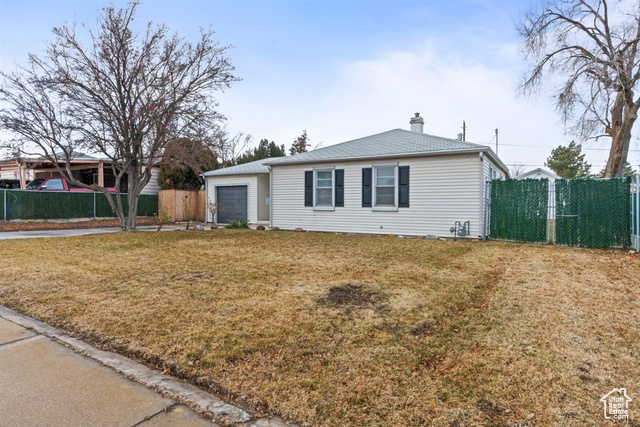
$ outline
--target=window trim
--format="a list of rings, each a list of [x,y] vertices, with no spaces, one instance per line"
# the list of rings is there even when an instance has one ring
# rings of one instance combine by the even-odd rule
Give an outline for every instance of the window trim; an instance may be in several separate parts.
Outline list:
[[[495,180],[496,179],[501,179],[501,177],[499,178],[498,172],[497,172],[496,168],[493,167],[493,165],[489,164],[489,181]]]
[[[313,169],[313,201],[312,206],[313,210],[318,211],[335,211],[335,169],[334,165],[329,167],[318,167]],[[317,180],[318,172],[331,172],[331,206],[317,206],[317,197],[316,192],[317,188]],[[329,187],[323,187],[324,190]]]
[[[379,164],[372,164],[372,205],[371,207],[372,211],[398,211],[398,207],[399,175],[398,163],[381,163]],[[377,179],[378,169],[388,169],[393,167],[394,171],[394,192],[393,190],[394,198],[394,206],[376,206],[377,202]]]

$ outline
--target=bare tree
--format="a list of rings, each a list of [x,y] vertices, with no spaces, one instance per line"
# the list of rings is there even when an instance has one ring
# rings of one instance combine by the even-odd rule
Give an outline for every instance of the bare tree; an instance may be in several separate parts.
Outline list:
[[[514,178],[519,176],[523,174],[524,173],[526,168],[525,168],[524,164],[520,163],[514,163],[510,169]]]
[[[627,158],[632,132],[640,106],[640,98],[635,96],[634,91],[640,79],[640,73],[638,45],[640,41],[640,10],[636,1],[596,0],[541,0],[538,6],[524,15],[518,29],[523,39],[523,50],[532,66],[521,85],[523,92],[527,93],[538,88],[548,74],[560,76],[563,81],[557,89],[557,106],[569,131],[582,139],[605,137],[611,137],[611,148],[604,176],[622,176]]]
[[[252,135],[246,135],[240,132],[233,136],[229,135],[224,128],[219,134],[216,146],[216,152],[218,155],[220,165],[224,167],[235,165],[238,158],[250,143],[252,139]]]
[[[214,93],[230,86],[236,79],[232,74],[234,68],[225,56],[228,47],[213,41],[213,30],[201,30],[199,42],[192,44],[175,34],[171,35],[165,26],[149,23],[141,28],[135,27],[138,2],[134,1],[126,8],[105,7],[99,17],[97,30],[86,30],[88,45],[83,45],[74,25],[65,25],[53,29],[54,40],[46,44],[46,51],[42,56],[30,55],[28,64],[11,73],[0,73],[4,81],[0,87],[0,99],[8,106],[0,112],[0,127],[14,134],[10,149],[26,154],[38,154],[54,163],[62,175],[74,185],[100,191],[105,195],[125,231],[135,229],[138,196],[151,177],[151,169],[158,164],[168,143],[181,139],[202,139],[202,129],[216,130],[222,117],[218,112]],[[81,152],[97,153],[110,159],[117,190],[126,175],[129,211],[124,212],[121,197],[112,195],[103,187],[83,184],[72,176],[70,161]]]

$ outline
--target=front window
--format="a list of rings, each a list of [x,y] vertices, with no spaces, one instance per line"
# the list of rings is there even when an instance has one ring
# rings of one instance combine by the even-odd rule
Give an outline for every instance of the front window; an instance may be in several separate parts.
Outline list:
[[[396,187],[397,182],[396,175],[396,166],[382,166],[378,167],[374,167],[375,191],[374,207],[393,208],[397,207],[396,194],[397,194]]]
[[[334,195],[333,187],[334,185],[334,175],[333,170],[314,170],[315,180],[314,192],[315,194],[315,200],[314,207],[327,208],[333,208],[334,204],[333,194]]]

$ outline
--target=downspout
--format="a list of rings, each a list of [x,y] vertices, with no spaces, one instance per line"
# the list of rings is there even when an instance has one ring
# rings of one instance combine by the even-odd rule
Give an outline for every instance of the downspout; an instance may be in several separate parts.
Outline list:
[[[481,225],[481,236],[483,241],[485,241],[487,236],[486,233],[486,193],[484,175],[484,152],[479,152],[480,162],[480,200],[480,215],[482,224]]]
[[[204,174],[199,175],[204,178],[205,186],[205,207],[204,205],[205,213],[205,221],[203,222],[207,223],[210,222],[208,217],[209,213],[208,206],[209,206],[209,202],[208,197],[209,199],[208,188],[208,180]]]
[[[270,184],[269,193],[269,211],[270,215],[269,222],[269,228],[272,229],[273,227],[273,195],[272,197],[273,189],[272,166],[268,165],[269,175]]]

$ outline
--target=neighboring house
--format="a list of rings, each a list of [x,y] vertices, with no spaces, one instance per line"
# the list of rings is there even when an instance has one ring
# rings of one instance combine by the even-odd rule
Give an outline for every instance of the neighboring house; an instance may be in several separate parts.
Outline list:
[[[26,185],[33,179],[40,178],[59,177],[60,175],[52,162],[40,157],[18,157],[8,159],[0,160],[0,179],[16,179],[20,180],[20,188],[25,189]],[[98,158],[83,154],[79,154],[71,160],[71,168],[75,178],[86,184],[96,184],[106,187],[115,187],[115,177],[110,166],[111,164],[110,160]],[[155,167],[151,170],[152,175],[149,182],[142,191],[141,194],[157,194],[160,189],[158,182],[158,178],[159,168]]]
[[[424,121],[417,113],[410,121],[411,131],[397,129],[292,156],[269,159],[206,173],[209,199],[220,201],[220,188],[233,187],[240,193],[248,192],[247,217],[253,223],[259,207],[269,206],[269,212],[258,219],[269,218],[271,226],[286,229],[300,228],[317,231],[452,237],[451,227],[467,223],[466,236],[476,238],[482,236],[485,182],[493,178],[501,179],[509,176],[508,169],[492,150],[486,146],[422,133]],[[231,189],[225,189],[222,196],[231,199]],[[242,197],[234,206],[239,207],[245,203]],[[257,189],[262,181],[262,190]]]
[[[550,183],[556,182],[554,181],[561,178],[554,173],[541,168],[537,168],[530,171],[524,173],[513,178],[516,179],[539,179],[544,178],[549,179]]]
[[[214,221],[224,223],[237,219],[247,220],[251,223],[262,223],[267,224],[269,219],[270,175],[269,168],[264,164],[269,158],[215,170],[204,173],[207,199],[206,207],[211,202],[217,202],[219,206],[219,211],[214,218],[210,218],[209,209],[206,213],[207,222]]]
[[[552,172],[546,170],[541,168],[537,168],[517,176],[514,178],[519,180],[524,179],[549,179],[549,201],[548,216],[549,220],[553,220],[556,218],[555,213],[555,181],[562,178]]]

